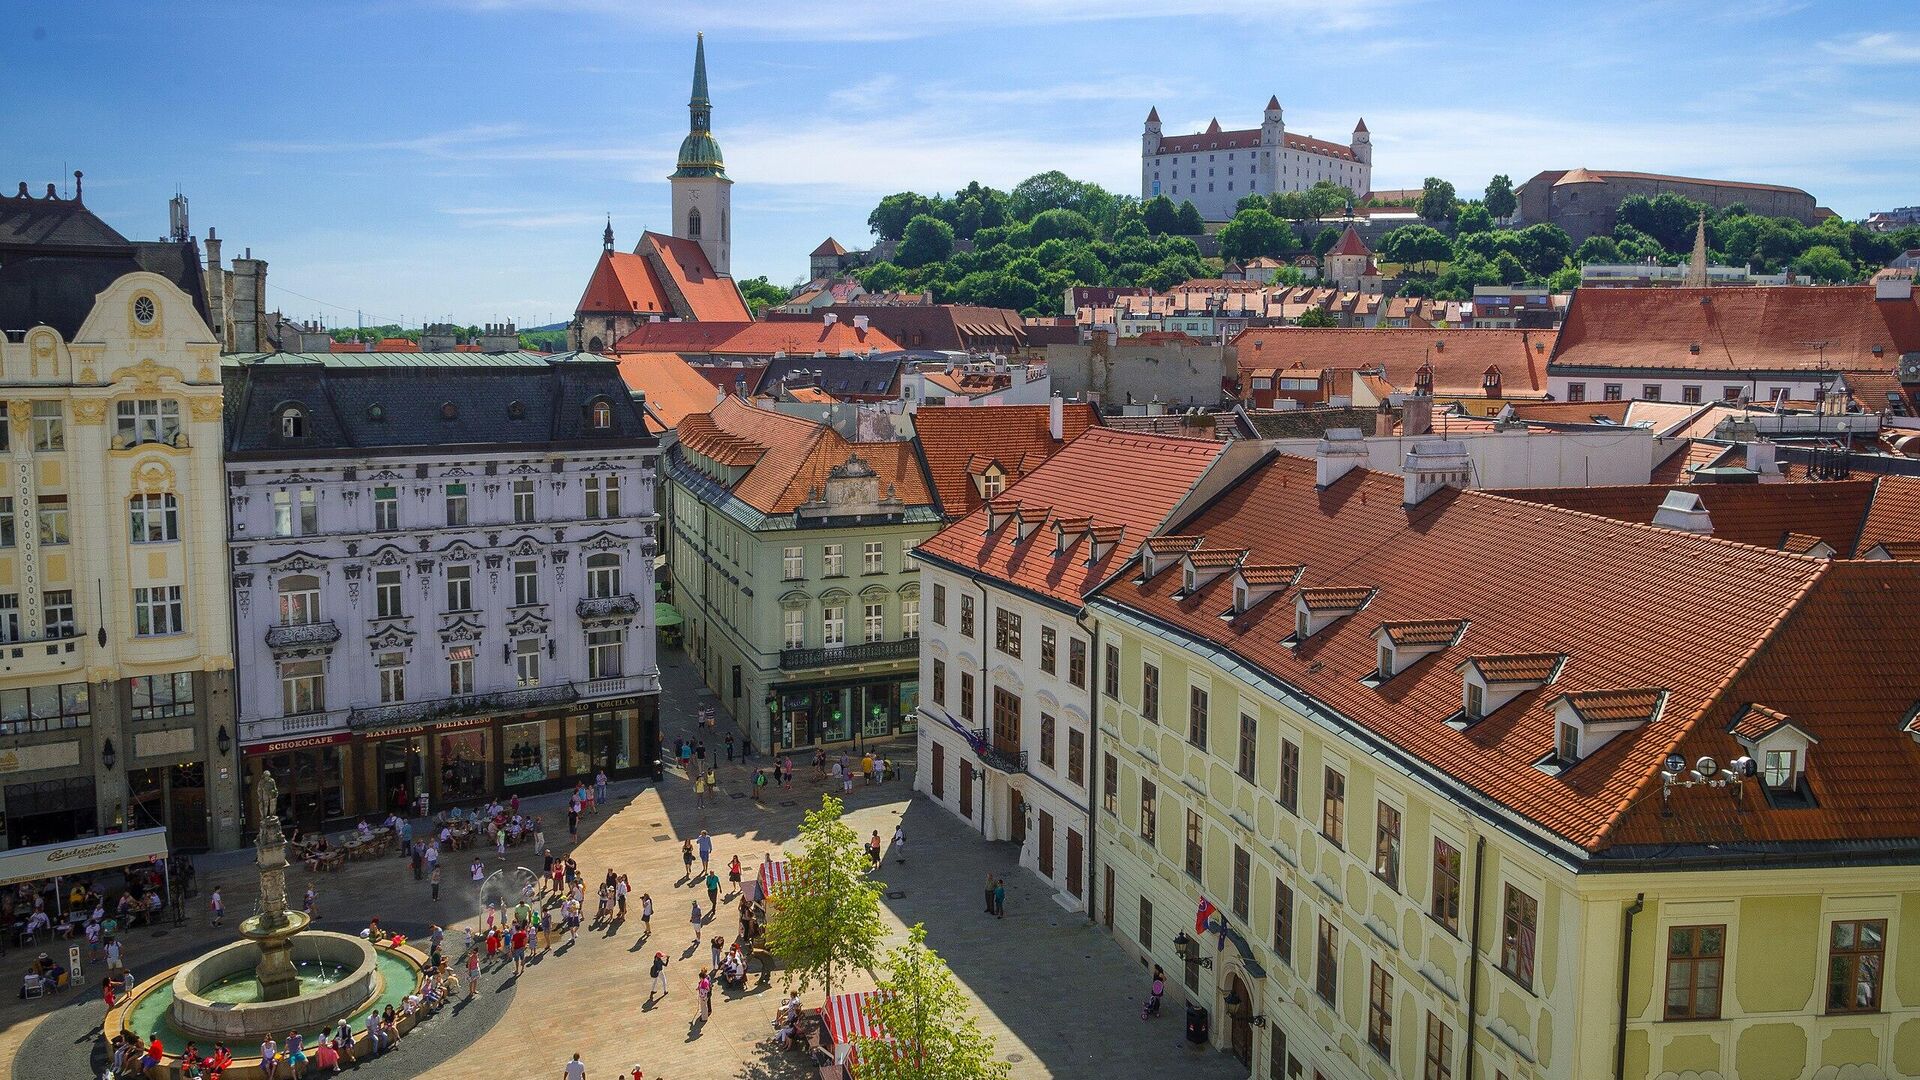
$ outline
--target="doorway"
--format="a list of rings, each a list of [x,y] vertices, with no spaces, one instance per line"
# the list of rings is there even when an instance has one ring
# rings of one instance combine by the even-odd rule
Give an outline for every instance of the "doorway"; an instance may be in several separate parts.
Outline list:
[[[1038,813],[1038,865],[1041,876],[1050,880],[1054,877],[1054,824],[1052,816],[1044,810]]]
[[[1011,838],[1017,846],[1024,846],[1026,835],[1025,804],[1021,793],[1018,789],[1009,787],[1009,817]]]
[[[973,767],[970,763],[963,760],[960,766],[959,774],[960,784],[960,810],[963,817],[970,820],[973,816]]]
[[[208,814],[204,762],[194,761],[172,766],[168,777],[169,843],[176,850],[188,851],[205,850],[208,846]]]
[[[1069,829],[1067,833],[1066,853],[1067,865],[1067,889],[1070,895],[1078,899],[1082,897],[1083,885],[1083,839],[1077,831]]]
[[[1230,977],[1226,999],[1227,1016],[1229,1021],[1231,1051],[1244,1068],[1251,1068],[1252,1054],[1252,1008],[1250,990],[1237,972]]]
[[[425,740],[421,737],[408,737],[380,741],[378,755],[380,788],[385,810],[402,811],[417,798],[425,784]]]

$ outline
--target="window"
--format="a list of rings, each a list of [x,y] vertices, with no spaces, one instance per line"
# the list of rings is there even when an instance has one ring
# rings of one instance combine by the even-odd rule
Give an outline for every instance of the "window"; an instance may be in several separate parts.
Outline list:
[[[539,603],[539,584],[538,561],[534,559],[514,560],[513,570],[515,606],[527,606]]]
[[[37,501],[38,536],[39,544],[43,546],[63,545],[69,543],[69,510],[64,495],[45,495]]]
[[[274,536],[281,537],[306,536],[318,533],[317,510],[317,495],[312,487],[303,487],[295,489],[282,488],[273,492],[271,499],[274,516]]]
[[[585,517],[589,519],[606,519],[620,516],[619,475],[611,473],[588,474],[583,481],[585,493]]]
[[[1661,400],[1662,387],[1658,384],[1643,384],[1642,399],[1649,401],[1657,401]]]
[[[0,501],[0,546],[11,547],[15,545],[15,529],[14,500],[10,497],[2,497]]]
[[[404,702],[406,697],[406,686],[404,654],[397,652],[388,652],[380,655],[377,661],[379,699],[382,704],[392,704]]]
[[[1103,808],[1107,813],[1117,815],[1118,768],[1116,758],[1110,754],[1103,754],[1102,771],[1102,789],[1101,793]]]
[[[19,593],[0,593],[0,643],[10,643],[19,641],[21,632],[19,601]]]
[[[283,692],[283,715],[292,716],[326,711],[323,662],[317,660],[284,662],[279,666]]]
[[[614,628],[591,631],[587,634],[588,672],[589,679],[599,679],[621,676],[623,672],[624,628]]]
[[[35,452],[56,452],[64,449],[64,423],[61,403],[56,401],[36,401],[31,404]]]
[[[88,726],[90,722],[88,683],[46,684],[32,687],[0,691],[0,734],[14,735]]]
[[[469,695],[474,693],[475,681],[475,665],[474,650],[472,646],[459,646],[450,650],[448,660],[449,682],[449,693],[453,696]]]
[[[280,431],[282,439],[295,440],[304,438],[307,433],[306,415],[301,409],[289,407],[280,413]]]
[[[863,617],[864,641],[869,643],[881,641],[884,637],[884,604],[876,602],[872,602],[864,604]]]
[[[177,672],[169,674],[133,677],[128,680],[132,706],[132,720],[147,721],[189,716],[193,715],[195,698],[192,672]]]
[[[515,478],[511,485],[513,522],[520,524],[535,522],[535,490],[534,481],[530,478]]]
[[[1332,768],[1327,768],[1324,773],[1323,810],[1322,835],[1336,846],[1343,846],[1344,834],[1345,785],[1343,775]]]
[[[468,611],[473,609],[472,594],[472,566],[463,564],[448,566],[446,572],[446,599],[448,611]]]
[[[1084,689],[1086,685],[1087,665],[1087,644],[1079,639],[1069,639],[1069,650],[1068,681],[1073,687]]]
[[[129,536],[132,543],[174,542],[178,540],[178,516],[177,499],[172,493],[135,495],[129,501],[130,523]]]
[[[1459,926],[1461,883],[1461,852],[1445,840],[1435,838],[1434,843],[1432,885],[1430,915],[1448,930],[1457,934]]]
[[[1465,702],[1464,713],[1466,720],[1471,721],[1482,719],[1484,712],[1484,690],[1479,684],[1468,682],[1465,687]]]
[[[597,400],[592,405],[590,411],[590,423],[592,428],[596,430],[606,430],[610,428],[612,411],[608,402],[604,400]],[[698,226],[697,211],[693,216],[690,235],[698,236]]]
[[[804,548],[800,546],[785,546],[783,550],[782,560],[783,580],[789,581],[802,580],[804,576]]]
[[[990,501],[996,498],[1003,492],[1005,485],[1004,476],[995,468],[991,468],[981,476],[981,488],[983,498]]]
[[[514,642],[515,675],[517,687],[534,687],[540,685],[541,678],[540,672],[541,641],[537,638],[518,638]]]
[[[1250,903],[1250,855],[1236,844],[1233,851],[1231,894],[1231,910],[1235,916],[1244,922],[1249,917]]]
[[[1373,870],[1374,874],[1391,888],[1397,889],[1399,884],[1402,814],[1398,809],[1382,801],[1377,804],[1376,819],[1376,848]]]
[[[995,646],[997,650],[1017,659],[1021,654],[1022,617],[1018,614],[1003,607],[995,609]]]
[[[906,538],[901,541],[901,565],[900,569],[904,572],[917,570],[920,566],[914,554],[917,543],[917,538]]]
[[[1185,865],[1186,872],[1198,881],[1203,875],[1204,836],[1202,818],[1196,809],[1188,808],[1186,813],[1184,845]]]
[[[1152,947],[1153,933],[1153,913],[1152,904],[1144,894],[1139,901],[1139,939],[1142,949],[1150,952]]]
[[[468,522],[468,499],[467,488],[464,483],[447,484],[444,491],[445,521],[448,527],[465,526]]]
[[[1451,1080],[1453,1073],[1452,1062],[1453,1058],[1451,1029],[1434,1013],[1428,1012],[1424,1062],[1423,1080]]]
[[[1040,764],[1054,769],[1056,761],[1055,747],[1056,723],[1055,717],[1043,712],[1040,716],[1039,739]]]
[[[1616,383],[1607,383],[1603,385],[1603,394],[1604,400],[1611,401],[1617,401],[1622,399],[1623,395],[1623,389],[1622,384]]]
[[[1273,942],[1274,953],[1280,961],[1290,966],[1293,962],[1293,935],[1294,897],[1293,890],[1283,881],[1276,877],[1275,888]]]
[[[1051,626],[1043,626],[1041,630],[1040,643],[1040,666],[1042,671],[1047,674],[1052,675],[1057,673],[1057,654],[1056,631]]]
[[[1582,382],[1574,382],[1567,385],[1567,400],[1571,402],[1582,402],[1586,400],[1586,384]]]
[[[1579,728],[1572,724],[1562,723],[1557,725],[1556,748],[1556,761],[1564,767],[1577,763],[1579,759]]]
[[[116,407],[115,445],[121,448],[147,442],[157,441],[174,444],[180,431],[180,403],[175,400],[142,399],[117,402]]]
[[[322,621],[318,577],[311,575],[292,575],[281,580],[278,584],[279,624],[285,626],[308,625]]]
[[[1702,401],[1702,387],[1698,385],[1682,385],[1682,403],[1697,404]]]
[[[1736,402],[1742,399],[1745,394],[1745,389],[1741,386],[1734,385],[1730,386],[1723,386],[1723,400]]]
[[[1298,814],[1298,805],[1300,770],[1300,753],[1298,745],[1289,740],[1283,739],[1281,745],[1281,758],[1279,798],[1281,803],[1289,812]]]
[[[1316,953],[1315,992],[1328,1005],[1334,1005],[1337,991],[1339,930],[1323,915],[1318,921],[1318,933]]]
[[[1767,750],[1764,755],[1763,775],[1766,786],[1770,788],[1792,788],[1795,784],[1797,773],[1797,760],[1798,752],[1794,750]]]
[[[1392,977],[1378,964],[1373,962],[1370,966],[1367,1044],[1384,1059],[1391,1061],[1392,993]]]
[[[376,618],[397,618],[403,616],[401,570],[380,570],[375,573]]]
[[[1150,843],[1154,841],[1157,829],[1157,816],[1155,804],[1157,795],[1157,788],[1154,783],[1143,778],[1141,782],[1139,813],[1139,830],[1141,838]]]
[[[1077,786],[1084,786],[1085,735],[1081,731],[1070,728],[1067,735],[1068,755],[1068,781]]]
[[[969,672],[961,672],[960,677],[960,695],[961,715],[963,719],[970,721],[974,718],[974,704],[975,700],[974,683],[974,676]]]
[[[179,585],[134,588],[133,599],[135,611],[135,632],[137,636],[155,636],[179,633],[184,629],[182,591]]]
[[[946,626],[946,590],[944,585],[935,583],[932,590],[932,616],[934,624],[940,626]]]
[[[931,660],[932,695],[934,704],[944,707],[946,703],[946,666],[943,660],[937,659]]]
[[[1886,920],[1844,920],[1831,923],[1827,1001],[1828,1013],[1877,1012],[1885,957]]]
[[[1156,665],[1142,663],[1142,692],[1141,715],[1147,720],[1158,724],[1159,718],[1159,674]]]
[[[1242,778],[1250,781],[1254,781],[1257,728],[1255,718],[1249,714],[1241,713],[1240,718],[1239,737],[1237,761],[1237,772]]]
[[[1508,884],[1504,893],[1502,943],[1500,969],[1529,991],[1532,987],[1537,919],[1537,900]]]
[[[1706,926],[1679,926],[1669,928],[1664,1019],[1672,1020],[1717,1019],[1720,1014],[1725,925]]]
[[[846,622],[846,611],[844,605],[835,604],[823,607],[823,646],[830,648],[837,648],[845,645]]]
[[[963,594],[960,598],[960,630],[963,636],[970,639],[974,637],[975,628],[974,601],[972,596]]]
[[[1103,651],[1105,664],[1103,673],[1104,691],[1107,696],[1117,700],[1120,695],[1120,651],[1117,645],[1108,644]]]
[[[865,542],[863,546],[863,574],[876,574],[884,572],[884,548],[882,542]]]
[[[825,576],[830,577],[844,576],[844,561],[843,544],[828,544],[823,547],[823,571]]]
[[[588,595],[593,598],[610,598],[622,594],[620,557],[612,553],[602,552],[588,557],[586,562],[588,579]]]
[[[1205,751],[1207,747],[1209,716],[1209,695],[1206,690],[1197,686],[1190,686],[1189,726],[1189,741],[1195,748]]]
[[[920,617],[918,595],[910,595],[902,598],[901,603],[901,636],[905,639],[918,638],[920,630],[919,625]]]
[[[397,488],[389,486],[375,487],[373,506],[375,531],[394,531],[398,529],[398,505]]]
[[[783,647],[787,649],[797,649],[804,646],[806,609],[796,607],[783,610]]]

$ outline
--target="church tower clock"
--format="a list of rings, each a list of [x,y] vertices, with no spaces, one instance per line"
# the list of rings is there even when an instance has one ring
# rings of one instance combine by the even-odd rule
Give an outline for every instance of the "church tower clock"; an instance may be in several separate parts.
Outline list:
[[[711,112],[704,56],[703,34],[697,38],[692,91],[689,103],[690,129],[679,149],[676,171],[670,176],[674,236],[698,242],[717,274],[730,274],[730,179],[726,176],[720,149],[711,132]]]

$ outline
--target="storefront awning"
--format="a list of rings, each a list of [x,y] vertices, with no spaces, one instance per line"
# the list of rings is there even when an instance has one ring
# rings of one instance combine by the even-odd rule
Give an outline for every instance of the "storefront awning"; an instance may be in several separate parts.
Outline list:
[[[825,1025],[833,1042],[836,1063],[844,1065],[851,1060],[857,1064],[859,1057],[854,1051],[856,1038],[881,1039],[891,1041],[891,1037],[875,1020],[873,1007],[884,994],[876,990],[837,995],[828,998],[822,1014]]]
[[[665,602],[655,601],[655,620],[657,628],[664,629],[681,625],[684,621],[682,616],[673,605]]]
[[[26,881],[47,879],[57,876],[67,877],[164,859],[169,857],[165,827],[146,829],[87,839],[0,852],[0,887]]]

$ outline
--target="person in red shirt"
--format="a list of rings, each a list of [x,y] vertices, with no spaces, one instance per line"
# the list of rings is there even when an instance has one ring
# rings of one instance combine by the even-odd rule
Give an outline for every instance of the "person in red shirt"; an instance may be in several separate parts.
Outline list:
[[[511,938],[511,944],[516,976],[525,970],[525,964],[527,940],[527,932],[524,926],[516,925]]]
[[[151,1037],[151,1041],[145,1056],[142,1061],[142,1068],[151,1072],[162,1062],[165,1053],[163,1042],[156,1031]]]

